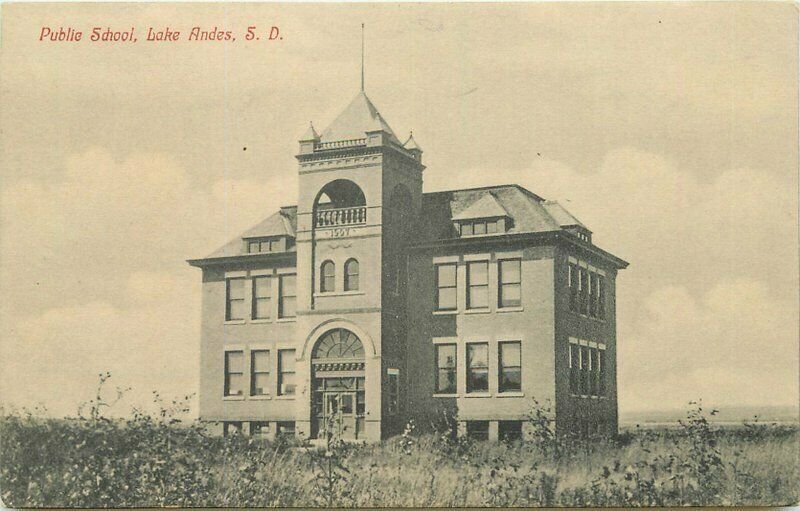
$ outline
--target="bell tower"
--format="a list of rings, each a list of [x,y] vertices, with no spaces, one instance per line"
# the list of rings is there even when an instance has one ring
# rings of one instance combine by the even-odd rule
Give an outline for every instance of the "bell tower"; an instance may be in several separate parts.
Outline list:
[[[362,89],[335,120],[319,134],[312,124],[299,141],[299,186],[297,220],[297,323],[299,336],[324,335],[319,326],[327,322],[363,332],[371,339],[360,339],[365,348],[364,380],[366,388],[362,422],[363,438],[378,439],[392,432],[401,420],[398,402],[386,402],[387,374],[405,376],[405,339],[400,320],[405,316],[405,248],[421,207],[423,163],[422,152],[411,135],[403,144]],[[309,364],[309,389],[315,385],[315,368],[310,349],[306,349],[301,364]],[[309,428],[312,437],[318,427],[312,418]],[[308,338],[305,343],[313,348],[317,340]],[[309,417],[314,415],[313,404],[309,398]]]

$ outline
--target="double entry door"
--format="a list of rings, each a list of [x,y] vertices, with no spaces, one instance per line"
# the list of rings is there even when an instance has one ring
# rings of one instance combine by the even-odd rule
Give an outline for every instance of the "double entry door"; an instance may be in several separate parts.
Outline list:
[[[364,422],[364,392],[363,377],[351,377],[349,378],[321,378],[315,390],[313,411],[315,422],[315,428],[318,438],[326,438],[326,434],[330,433],[335,438],[354,440],[359,438],[363,434]]]

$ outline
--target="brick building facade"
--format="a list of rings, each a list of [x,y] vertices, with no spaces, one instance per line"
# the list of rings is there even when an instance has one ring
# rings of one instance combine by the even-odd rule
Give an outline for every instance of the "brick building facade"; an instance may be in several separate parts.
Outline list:
[[[410,418],[423,427],[447,414],[457,417],[460,432],[483,439],[518,437],[534,399],[554,404],[557,430],[586,434],[617,431],[615,277],[628,263],[593,245],[591,232],[558,203],[546,200],[517,185],[423,193],[423,152],[411,135],[402,143],[362,90],[322,134],[311,126],[299,142],[299,188],[297,205],[283,208],[207,257],[188,261],[202,270],[202,307],[200,417],[228,433],[234,430],[267,437],[283,434],[316,439],[329,427],[346,438],[374,441],[399,433]]]

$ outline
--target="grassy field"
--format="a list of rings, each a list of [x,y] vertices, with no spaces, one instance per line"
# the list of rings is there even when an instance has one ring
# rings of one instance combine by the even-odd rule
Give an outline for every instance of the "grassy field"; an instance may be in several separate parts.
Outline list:
[[[376,445],[353,445],[334,442],[326,449],[315,449],[287,441],[270,442],[239,437],[210,438],[198,423],[182,424],[169,409],[152,416],[139,413],[128,421],[106,420],[95,410],[85,419],[49,419],[25,413],[4,414],[0,421],[0,491],[6,507],[212,506],[495,506],[782,505],[800,502],[800,471],[798,460],[800,437],[797,426],[751,425],[720,429],[709,423],[704,411],[694,407],[677,428],[626,432],[616,438],[585,442],[554,438],[541,421],[534,424],[534,435],[525,442],[510,444],[476,442],[451,438],[447,431],[417,435],[411,426],[404,435]]]

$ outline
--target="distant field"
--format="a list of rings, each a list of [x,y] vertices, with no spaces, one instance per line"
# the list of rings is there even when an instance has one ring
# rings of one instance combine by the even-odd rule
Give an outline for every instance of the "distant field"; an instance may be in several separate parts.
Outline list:
[[[535,423],[534,437],[511,445],[451,439],[447,433],[418,435],[412,432],[377,445],[333,445],[327,450],[313,450],[288,441],[269,442],[244,438],[209,438],[198,424],[178,424],[168,413],[154,417],[140,415],[128,421],[47,419],[23,415],[6,415],[0,419],[0,490],[6,507],[221,506],[489,506],[790,505],[800,501],[799,432],[797,427],[750,425],[733,429],[713,427],[703,415],[695,412],[682,428],[637,430],[613,439],[597,439],[586,442],[553,438],[547,428]]]

